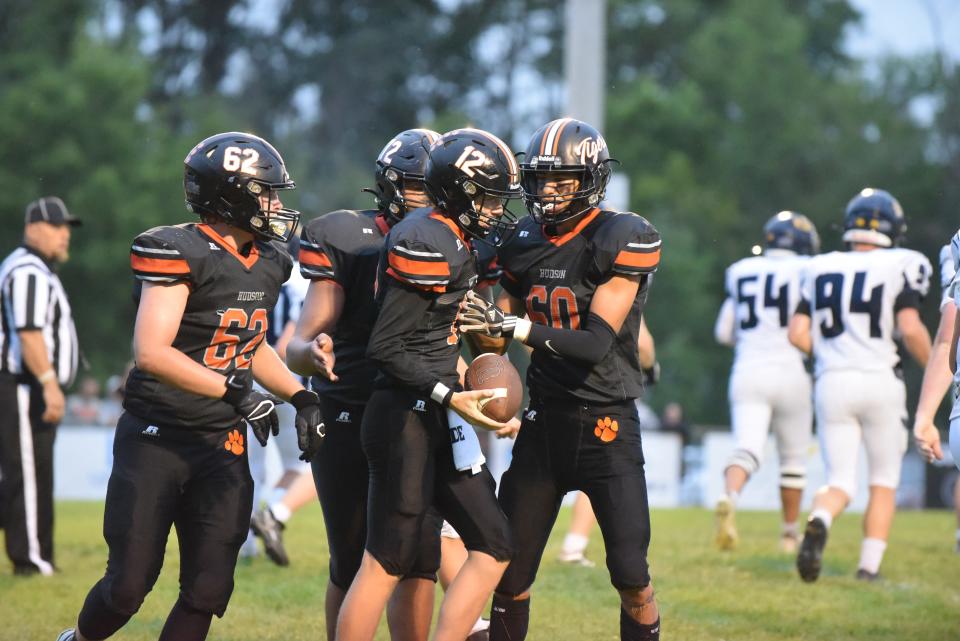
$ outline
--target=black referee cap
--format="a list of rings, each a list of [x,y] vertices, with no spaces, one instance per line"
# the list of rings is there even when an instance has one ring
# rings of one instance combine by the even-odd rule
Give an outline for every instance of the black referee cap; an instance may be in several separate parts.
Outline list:
[[[34,201],[27,206],[25,214],[25,223],[46,222],[55,225],[61,225],[65,224],[73,226],[81,225],[81,220],[70,214],[62,199],[54,196],[47,196]]]

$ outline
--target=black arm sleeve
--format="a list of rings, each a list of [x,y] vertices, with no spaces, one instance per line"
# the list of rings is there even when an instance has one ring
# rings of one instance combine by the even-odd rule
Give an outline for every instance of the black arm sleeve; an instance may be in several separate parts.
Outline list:
[[[800,315],[811,316],[811,309],[809,301],[805,299],[801,299],[796,308],[795,313]]]
[[[590,313],[585,328],[576,330],[568,329],[560,329],[533,323],[525,344],[535,349],[543,349],[563,357],[567,357],[593,365],[600,363],[611,348],[616,337],[614,330],[601,317],[594,313]]]
[[[418,323],[429,309],[434,297],[426,292],[389,282],[383,284],[387,289],[377,320],[370,337],[366,354],[383,372],[404,385],[420,390],[429,395],[438,380],[435,376],[422,368],[418,359],[405,349],[405,342],[408,336],[416,330]]]

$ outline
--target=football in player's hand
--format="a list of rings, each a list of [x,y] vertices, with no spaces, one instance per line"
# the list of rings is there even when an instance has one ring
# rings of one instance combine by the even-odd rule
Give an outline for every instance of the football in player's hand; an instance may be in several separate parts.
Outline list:
[[[464,381],[466,391],[492,389],[497,390],[497,395],[482,402],[482,413],[490,418],[503,423],[514,417],[522,404],[523,390],[518,372],[505,356],[489,353],[476,357],[465,372]]]

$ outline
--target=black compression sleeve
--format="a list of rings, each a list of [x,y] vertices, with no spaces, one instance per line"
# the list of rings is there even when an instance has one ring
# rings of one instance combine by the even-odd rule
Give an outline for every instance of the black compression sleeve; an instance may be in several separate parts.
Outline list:
[[[381,370],[402,384],[430,394],[437,380],[436,376],[424,370],[419,360],[403,347],[408,335],[415,331],[418,323],[430,306],[434,297],[428,293],[391,282],[381,284],[388,288],[368,344],[367,356],[372,359]]]
[[[796,307],[795,314],[799,314],[809,316],[811,316],[811,309],[809,301],[802,298]]]
[[[614,330],[601,317],[594,313],[590,313],[585,327],[577,330],[567,329],[560,329],[533,323],[525,343],[535,349],[542,349],[563,357],[567,357],[593,365],[600,363],[609,351],[616,337]]]

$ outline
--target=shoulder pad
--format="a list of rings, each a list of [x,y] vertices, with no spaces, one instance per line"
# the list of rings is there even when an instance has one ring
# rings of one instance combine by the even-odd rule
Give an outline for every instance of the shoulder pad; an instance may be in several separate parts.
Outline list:
[[[392,230],[389,237],[388,262],[387,273],[402,282],[428,291],[439,292],[445,291],[451,277],[451,264],[458,265],[472,256],[469,246],[442,220],[418,218],[399,222]]]
[[[624,275],[636,275],[655,272],[659,264],[661,245],[660,234],[652,224],[641,216],[630,212],[612,213],[603,223],[594,238],[600,250],[612,255],[612,272]]]
[[[132,244],[130,257],[132,269],[137,279],[154,282],[174,282],[180,280],[192,281],[190,263],[197,260],[209,253],[209,245],[188,225],[154,227],[136,237]]]

